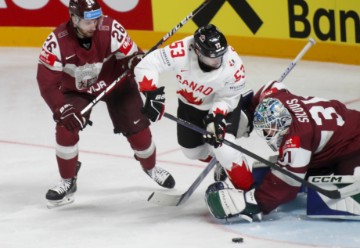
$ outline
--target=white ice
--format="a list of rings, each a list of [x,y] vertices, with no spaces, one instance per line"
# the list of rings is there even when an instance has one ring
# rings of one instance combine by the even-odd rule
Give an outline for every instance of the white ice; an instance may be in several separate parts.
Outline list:
[[[311,220],[306,217],[304,196],[268,215],[262,222],[233,224],[225,224],[211,218],[203,199],[205,189],[213,180],[212,171],[205,179],[189,200],[184,205],[177,207],[162,207],[148,203],[147,198],[154,191],[166,191],[153,182],[140,168],[123,136],[113,134],[112,126],[103,103],[96,105],[92,112],[93,127],[88,127],[81,133],[80,158],[83,164],[79,177],[75,202],[71,205],[50,210],[46,208],[45,194],[47,189],[55,185],[59,179],[54,150],[55,139],[52,115],[39,93],[36,78],[38,48],[0,48],[0,117],[0,248],[60,248],[166,247],[176,248],[191,247],[221,248],[242,247],[360,247],[360,222],[354,221]],[[350,108],[360,110],[360,66],[300,61],[285,81],[293,92],[303,95],[311,95],[344,101]],[[177,145],[175,123],[166,118],[151,126],[158,153],[158,165],[169,170],[176,178],[176,187],[168,193],[180,194],[186,190],[204,167],[203,163],[186,159]],[[265,82],[278,78],[290,63],[292,59],[279,59],[243,56],[247,77],[247,86],[256,90]],[[240,142],[243,147],[265,158],[272,154],[266,144],[253,133],[251,137]],[[166,112],[176,114],[175,81],[168,75],[163,75],[162,81],[166,88],[167,101]],[[245,243],[235,244],[230,240],[235,237],[242,237]]]

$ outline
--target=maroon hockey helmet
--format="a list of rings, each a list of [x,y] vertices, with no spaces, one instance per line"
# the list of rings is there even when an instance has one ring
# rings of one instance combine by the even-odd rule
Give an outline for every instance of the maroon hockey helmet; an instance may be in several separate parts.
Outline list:
[[[69,5],[69,9],[70,13],[75,15],[83,19],[88,20],[100,18],[102,16],[102,12],[101,7],[97,0],[70,0]]]

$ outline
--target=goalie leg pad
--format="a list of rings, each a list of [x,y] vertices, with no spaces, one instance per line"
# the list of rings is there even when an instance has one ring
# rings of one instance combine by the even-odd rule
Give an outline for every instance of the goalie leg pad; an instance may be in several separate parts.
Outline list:
[[[360,220],[360,192],[356,193],[353,195],[339,199],[331,199],[308,187],[307,206],[307,213],[308,217],[315,218],[340,219]],[[335,190],[339,187],[347,186],[356,182],[359,178],[356,176],[338,176],[334,175],[332,176],[315,176],[309,177],[309,181],[315,184],[321,185],[320,187],[331,190]]]

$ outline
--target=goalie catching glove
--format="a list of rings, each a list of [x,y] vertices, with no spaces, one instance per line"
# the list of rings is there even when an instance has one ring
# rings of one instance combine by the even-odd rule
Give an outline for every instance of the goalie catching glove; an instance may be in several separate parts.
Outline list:
[[[217,114],[215,115],[211,113],[207,115],[204,119],[204,124],[206,128],[206,131],[210,133],[204,134],[203,137],[204,142],[208,143],[216,148],[220,146],[221,146],[225,136],[226,128],[225,116],[221,114]]]
[[[164,113],[165,109],[165,98],[164,87],[160,87],[155,90],[149,91],[143,91],[143,93],[146,97],[145,104],[141,111],[141,112],[153,122],[155,122],[161,119]]]
[[[220,219],[224,219],[234,221],[242,221],[251,222],[254,220],[261,220],[261,211],[255,199],[254,194],[255,189],[245,192],[241,190],[230,188],[228,186],[225,182],[217,182],[210,185],[206,191],[205,200],[209,210],[212,215],[216,218]]]

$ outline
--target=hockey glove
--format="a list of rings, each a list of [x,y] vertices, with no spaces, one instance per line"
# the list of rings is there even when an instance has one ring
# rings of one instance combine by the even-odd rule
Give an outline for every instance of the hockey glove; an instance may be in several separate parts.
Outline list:
[[[136,66],[142,59],[145,53],[138,51],[126,58],[126,60],[124,62],[123,70],[128,70],[128,76],[130,77],[134,77],[134,69]]]
[[[165,99],[164,86],[152,91],[145,91],[143,92],[146,97],[145,104],[141,111],[141,112],[153,122],[155,122],[161,119],[164,113],[165,109]]]
[[[204,120],[204,124],[206,128],[206,130],[211,134],[204,134],[203,136],[203,140],[207,143],[215,147],[216,148],[220,146],[221,146],[225,136],[226,129],[225,116],[221,114],[216,114],[215,116],[211,113],[206,116]]]
[[[254,194],[255,189],[245,192],[240,190],[229,188],[225,182],[217,182],[210,185],[206,191],[205,200],[209,210],[212,215],[216,218],[221,219],[225,219],[229,221],[242,221],[251,222],[254,220],[261,220],[261,211],[255,199]]]
[[[85,119],[83,118],[81,114],[73,105],[69,104],[66,104],[61,107],[55,110],[53,115],[53,119],[58,123],[62,125],[68,130],[72,132],[80,129],[81,130],[84,128],[85,124]]]

